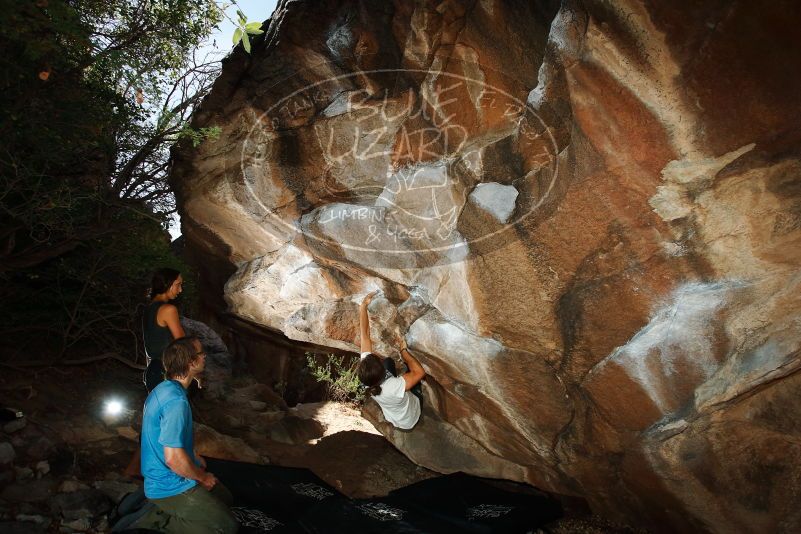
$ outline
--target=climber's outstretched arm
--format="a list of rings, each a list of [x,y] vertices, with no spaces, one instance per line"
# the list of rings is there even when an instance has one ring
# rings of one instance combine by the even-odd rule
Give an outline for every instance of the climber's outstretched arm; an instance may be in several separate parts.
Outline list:
[[[378,292],[379,291],[374,291],[366,296],[360,305],[359,313],[360,321],[360,347],[361,353],[372,353],[372,345],[369,328],[369,318],[367,310],[370,303]]]

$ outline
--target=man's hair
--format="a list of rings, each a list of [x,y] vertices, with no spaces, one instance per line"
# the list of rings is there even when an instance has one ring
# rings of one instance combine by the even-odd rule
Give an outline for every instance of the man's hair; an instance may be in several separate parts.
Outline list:
[[[200,342],[196,336],[186,336],[175,340],[169,344],[162,354],[162,361],[166,378],[169,379],[186,376],[189,372],[190,364],[198,358],[196,342],[199,346]]]
[[[380,358],[372,353],[362,358],[357,366],[357,374],[361,382],[367,387],[371,395],[375,396],[381,394],[381,384],[386,374],[386,370]]]

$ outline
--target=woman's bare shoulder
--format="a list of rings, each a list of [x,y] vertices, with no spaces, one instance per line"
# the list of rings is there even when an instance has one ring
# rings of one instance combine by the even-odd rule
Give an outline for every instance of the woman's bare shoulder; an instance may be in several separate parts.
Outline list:
[[[177,307],[173,304],[169,303],[164,303],[159,309],[157,313],[157,320],[167,320],[178,317],[178,311]]]

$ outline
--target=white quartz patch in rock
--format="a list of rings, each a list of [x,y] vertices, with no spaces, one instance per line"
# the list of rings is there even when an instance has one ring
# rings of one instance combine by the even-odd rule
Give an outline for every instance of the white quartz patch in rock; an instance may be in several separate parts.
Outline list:
[[[475,188],[469,195],[469,199],[480,208],[489,213],[501,223],[507,223],[515,208],[516,199],[519,193],[514,186],[508,185],[503,185],[496,182],[480,183]]]
[[[348,92],[343,92],[338,95],[325,109],[322,114],[326,117],[333,117],[345,114],[351,111],[351,107],[350,100],[352,93]]]
[[[493,359],[503,354],[505,347],[496,340],[480,336],[450,321],[441,315],[438,310],[432,310],[416,320],[409,329],[405,339],[412,349],[431,355],[453,367],[464,382],[474,384],[483,384],[489,387],[487,383],[486,368]]]
[[[591,372],[596,372],[610,362],[614,362],[623,367],[632,378],[642,385],[655,405],[665,413],[670,411],[669,402],[665,395],[665,383],[672,384],[678,370],[689,367],[697,368],[705,381],[719,368],[715,357],[713,336],[716,311],[725,305],[732,291],[742,287],[744,283],[733,279],[710,283],[688,282],[674,290],[670,301],[655,311],[648,324],[623,346],[616,348],[610,356],[598,364]]]

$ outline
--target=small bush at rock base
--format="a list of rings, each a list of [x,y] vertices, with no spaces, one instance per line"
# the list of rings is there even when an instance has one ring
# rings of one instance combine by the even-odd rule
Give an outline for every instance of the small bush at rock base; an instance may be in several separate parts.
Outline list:
[[[353,360],[343,355],[338,356],[333,354],[321,355],[307,352],[306,355],[308,368],[317,381],[327,384],[327,398],[339,402],[349,402],[361,405],[365,398],[365,390],[361,384],[356,373],[356,368],[359,359]]]

